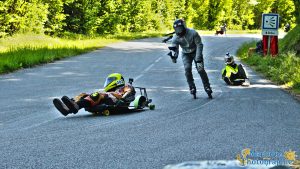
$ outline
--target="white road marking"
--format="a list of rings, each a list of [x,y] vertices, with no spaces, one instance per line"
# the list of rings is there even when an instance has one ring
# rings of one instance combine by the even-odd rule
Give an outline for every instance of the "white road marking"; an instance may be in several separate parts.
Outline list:
[[[148,72],[154,65],[155,64],[152,64],[146,68],[144,72]]]
[[[163,57],[159,57],[155,62],[155,63],[159,62],[162,58]]]
[[[163,58],[161,57],[160,57],[154,61],[154,63],[153,63],[146,68],[141,74],[134,78],[134,80],[137,80],[145,75],[143,74],[147,72],[155,65],[155,63],[157,63]]]
[[[138,76],[133,79],[136,80],[137,80],[143,76],[143,74],[142,74],[138,75]]]

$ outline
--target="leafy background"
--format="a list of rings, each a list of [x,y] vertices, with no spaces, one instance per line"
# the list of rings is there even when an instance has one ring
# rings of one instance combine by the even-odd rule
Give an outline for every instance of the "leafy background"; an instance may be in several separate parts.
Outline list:
[[[288,23],[294,27],[298,17],[299,23],[300,0],[0,0],[0,37],[26,32],[43,33],[50,35],[62,36],[72,34],[82,34],[92,36],[106,34],[112,34],[126,32],[135,32],[156,31],[169,30],[175,18],[184,18],[189,26],[197,29],[208,30],[218,29],[222,24],[226,23],[229,29],[241,30],[250,29],[259,29],[261,25],[261,14],[270,12],[279,13],[281,17],[281,27]]]

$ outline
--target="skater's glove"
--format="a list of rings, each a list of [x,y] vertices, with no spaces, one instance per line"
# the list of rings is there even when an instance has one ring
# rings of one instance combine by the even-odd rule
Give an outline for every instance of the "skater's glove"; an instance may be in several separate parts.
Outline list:
[[[174,53],[172,57],[171,55],[172,62],[175,63],[177,62],[178,54],[178,52],[172,52]]]
[[[167,54],[171,57],[172,62],[175,63],[177,62],[178,54],[179,53],[172,50]]]

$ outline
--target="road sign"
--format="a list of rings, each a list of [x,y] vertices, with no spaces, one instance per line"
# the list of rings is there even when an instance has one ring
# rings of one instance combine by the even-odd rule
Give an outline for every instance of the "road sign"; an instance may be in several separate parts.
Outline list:
[[[263,47],[264,55],[266,55],[270,53],[274,56],[278,54],[278,37],[279,19],[279,15],[274,13],[270,13],[268,14],[262,14],[262,28],[263,42],[264,46]]]
[[[262,35],[267,35],[274,36],[278,36],[278,30],[267,29],[263,29],[262,31]]]
[[[262,29],[274,29],[272,30],[276,29],[277,30],[279,26],[279,16],[280,15],[271,13],[269,14],[262,14]]]

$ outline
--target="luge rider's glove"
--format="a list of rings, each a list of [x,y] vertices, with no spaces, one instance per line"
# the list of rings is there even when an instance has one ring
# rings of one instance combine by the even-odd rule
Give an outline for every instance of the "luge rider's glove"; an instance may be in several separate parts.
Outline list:
[[[119,99],[116,103],[115,105],[118,107],[119,106],[121,106],[125,105],[125,101],[121,99]]]

